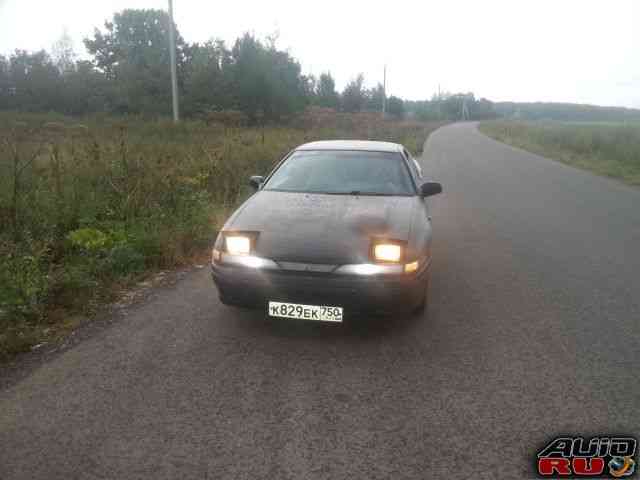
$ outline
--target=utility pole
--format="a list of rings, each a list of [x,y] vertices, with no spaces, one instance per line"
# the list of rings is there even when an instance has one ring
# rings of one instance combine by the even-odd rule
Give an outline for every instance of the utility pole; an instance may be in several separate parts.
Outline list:
[[[384,119],[386,112],[386,64],[384,65],[383,84],[383,92],[382,111],[382,116]]]
[[[169,26],[170,55],[171,73],[172,94],[173,112],[173,117],[174,123],[179,123],[179,111],[178,96],[177,79],[176,56],[176,49],[173,14],[173,0],[168,0],[170,25]]]
[[[462,115],[462,121],[468,121],[470,118],[470,116],[467,101],[469,96],[465,95],[464,95],[463,99],[461,117]]]

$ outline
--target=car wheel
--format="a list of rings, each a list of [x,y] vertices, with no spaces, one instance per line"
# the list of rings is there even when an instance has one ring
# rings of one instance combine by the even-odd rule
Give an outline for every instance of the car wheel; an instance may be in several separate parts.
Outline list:
[[[219,295],[220,302],[226,306],[237,308],[246,309],[250,309],[253,307],[249,304],[242,300],[232,296],[227,296]]]

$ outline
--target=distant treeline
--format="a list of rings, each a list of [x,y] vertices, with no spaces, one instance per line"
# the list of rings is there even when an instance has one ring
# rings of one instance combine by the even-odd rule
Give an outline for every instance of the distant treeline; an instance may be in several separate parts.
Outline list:
[[[529,120],[587,121],[596,122],[640,121],[640,110],[620,107],[605,107],[592,105],[564,103],[545,103],[541,102],[531,103],[501,102],[497,102],[493,106],[497,114],[502,117]]]
[[[461,119],[472,120],[480,120],[496,118],[497,114],[494,109],[494,103],[484,98],[477,100],[472,92],[454,94],[446,93],[433,96],[432,100],[416,101],[405,101],[405,109],[418,119],[426,121],[439,120],[457,120]]]
[[[165,11],[128,9],[114,15],[101,30],[95,29],[93,36],[83,41],[91,60],[79,59],[68,35],[63,35],[49,52],[16,50],[8,56],[0,56],[0,110],[39,112],[53,111],[74,116],[102,112],[117,114],[168,115],[171,111],[171,100],[169,58],[169,18]],[[287,52],[276,48],[274,37],[263,41],[250,34],[245,34],[229,49],[221,39],[202,43],[187,43],[177,31],[177,55],[178,79],[182,113],[187,116],[206,115],[211,112],[235,110],[241,112],[250,122],[276,121],[302,111],[308,106],[331,108],[342,112],[381,111],[384,95],[383,87],[379,84],[372,88],[365,88],[363,75],[356,75],[341,92],[336,90],[334,78],[328,71],[318,77],[302,74],[299,62]],[[387,97],[387,112],[394,117],[410,116],[425,120],[456,119],[461,117],[465,98],[471,119],[495,116],[491,102],[484,100],[476,101],[472,94],[446,95],[423,102],[407,102],[395,96]]]
[[[83,43],[91,60],[79,59],[68,35],[63,35],[49,52],[16,50],[8,56],[0,56],[0,110],[39,112],[53,111],[69,115],[100,113],[158,116],[171,114],[171,97],[169,59],[169,17],[165,11],[128,9],[117,14]],[[278,121],[300,112],[310,105],[345,112],[382,111],[384,88],[378,83],[374,88],[366,88],[363,75],[356,75],[340,93],[329,70],[318,76],[302,74],[299,62],[288,53],[277,48],[275,37],[262,40],[246,33],[229,48],[221,39],[201,43],[188,43],[176,32],[178,79],[182,114],[191,117],[204,116],[217,111],[234,111],[251,123]],[[386,110],[390,116],[442,121],[465,119],[477,120],[497,117],[548,118],[562,120],[616,120],[640,117],[640,111],[565,104],[526,104],[502,103],[497,105],[486,99],[476,99],[472,93],[446,94],[422,101],[407,101],[395,96],[388,97]]]

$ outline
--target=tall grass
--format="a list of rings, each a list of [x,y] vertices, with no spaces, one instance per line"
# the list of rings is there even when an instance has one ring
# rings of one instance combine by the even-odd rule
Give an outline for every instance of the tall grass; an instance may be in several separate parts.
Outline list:
[[[116,287],[138,279],[148,271],[187,263],[204,251],[229,211],[250,193],[246,180],[251,174],[265,174],[290,148],[307,141],[330,138],[370,138],[402,142],[417,154],[429,132],[438,124],[385,121],[374,115],[322,115],[311,113],[295,121],[296,127],[275,126],[260,128],[236,127],[189,120],[176,126],[168,121],[146,121],[134,118],[95,117],[78,120],[55,115],[30,115],[3,113],[0,117],[0,358],[28,348],[46,336],[71,314],[92,312],[96,305],[112,298]]]
[[[592,171],[597,174],[612,177],[633,185],[640,185],[640,123],[579,123],[545,122],[495,121],[480,124],[480,130],[490,136],[502,142],[552,158],[577,167]]]

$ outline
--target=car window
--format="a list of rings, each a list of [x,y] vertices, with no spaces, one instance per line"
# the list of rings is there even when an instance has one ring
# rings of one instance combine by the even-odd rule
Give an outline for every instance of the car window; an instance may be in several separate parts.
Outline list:
[[[328,150],[306,151],[301,150],[293,153],[273,174],[264,186],[264,190],[276,190],[318,193],[346,194],[355,193],[381,195],[415,195],[415,189],[401,154],[389,152],[343,151]]]

